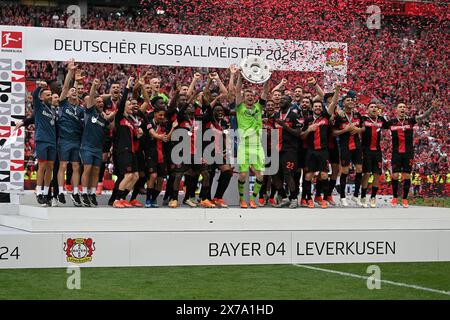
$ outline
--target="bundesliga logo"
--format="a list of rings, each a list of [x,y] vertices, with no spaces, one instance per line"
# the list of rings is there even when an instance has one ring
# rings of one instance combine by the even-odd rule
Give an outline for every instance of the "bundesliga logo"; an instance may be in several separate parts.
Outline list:
[[[68,238],[64,245],[64,250],[66,253],[67,259],[66,257],[67,262],[78,263],[83,263],[92,261],[92,255],[95,250],[95,243],[92,238],[75,238],[77,239]]]
[[[3,48],[20,49],[22,48],[22,32],[2,31],[2,43],[1,47]]]

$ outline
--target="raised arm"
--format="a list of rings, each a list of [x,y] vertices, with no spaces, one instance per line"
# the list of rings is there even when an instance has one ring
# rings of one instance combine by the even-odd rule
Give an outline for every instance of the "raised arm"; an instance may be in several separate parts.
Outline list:
[[[144,103],[141,104],[140,108],[139,108],[142,113],[145,113],[147,110],[147,108],[150,104],[150,98],[147,91],[145,89],[145,78],[141,78],[138,83],[144,100]]]
[[[38,85],[32,94],[33,100],[33,102],[32,107],[35,108],[41,103],[40,96],[42,90],[47,87],[47,83],[44,81],[40,81],[38,84]]]
[[[242,76],[240,72],[239,71],[236,87],[236,106],[239,106],[241,103],[243,98],[242,95]]]
[[[70,84],[73,78],[75,71],[77,67],[75,64],[75,63],[74,59],[72,59],[68,61],[68,71],[66,75],[64,83],[60,97],[60,101],[61,101],[67,98],[67,95],[70,88]]]
[[[278,85],[273,88],[271,92],[273,93],[274,91],[279,90],[283,91],[285,86],[287,83],[288,82],[286,78],[283,78]]]
[[[235,65],[231,65],[229,69],[230,71],[230,77],[228,86],[229,100],[230,102],[232,99],[232,97],[236,95],[236,88],[235,83],[236,77],[236,73],[239,72],[239,68]]]
[[[431,107],[430,105],[429,109],[422,114],[415,117],[417,122],[422,122],[422,121],[427,119],[431,114],[432,112],[439,104],[438,100],[434,99],[433,101],[432,99]]]
[[[335,111],[336,107],[338,103],[339,95],[341,87],[341,84],[338,82],[335,83],[334,94],[332,100],[329,106],[327,106],[327,111],[329,115],[333,115]]]
[[[210,73],[209,75],[208,73],[207,81],[203,90],[203,97],[207,104],[211,102],[211,93],[209,89],[213,79],[214,79],[215,73]]]
[[[87,107],[88,109],[93,107],[95,104],[95,97],[97,89],[100,83],[101,82],[97,79],[94,79],[90,89],[89,98],[88,97]]]
[[[213,74],[213,79],[215,79],[216,80],[219,87],[219,89],[220,95],[225,96],[228,94],[228,90],[227,89],[221,80],[219,75],[216,73]]]
[[[195,89],[196,84],[200,81],[201,77],[201,74],[197,72],[196,72],[193,77],[187,92],[187,99],[189,100],[193,97]]]
[[[116,115],[116,120],[119,120],[124,117],[124,114],[126,102],[128,98],[128,94],[132,86],[134,78],[133,77],[129,77],[127,83],[126,87],[125,87],[121,98],[119,104],[118,109]]]
[[[313,98],[318,98],[323,99],[324,95],[324,91],[323,90],[317,82],[314,77],[311,77],[307,79],[309,85],[313,87],[314,87],[315,91],[316,89],[317,94],[318,95]]]
[[[269,92],[269,81],[264,82],[263,91],[261,95],[261,99],[266,100],[267,100]]]

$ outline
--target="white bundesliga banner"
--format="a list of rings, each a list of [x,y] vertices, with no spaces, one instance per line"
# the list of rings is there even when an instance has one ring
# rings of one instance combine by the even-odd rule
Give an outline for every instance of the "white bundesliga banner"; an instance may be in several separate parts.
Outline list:
[[[27,60],[40,60],[63,61],[73,58],[81,62],[134,64],[170,66],[208,67],[227,68],[232,64],[238,64],[241,60],[249,55],[256,55],[261,56],[268,61],[272,69],[311,72],[331,72],[341,77],[345,77],[347,70],[347,43],[248,38],[204,36],[190,35],[108,31],[70,29],[0,26],[2,32],[9,31],[22,33],[23,53]]]
[[[330,92],[331,84],[338,80],[345,84],[347,71],[347,43],[267,39],[184,35],[71,29],[25,27],[0,25],[1,42],[0,53],[0,145],[6,143],[0,151],[0,190],[22,190],[24,174],[24,137],[23,130],[14,137],[13,124],[25,116],[25,60],[58,61],[66,61],[72,58],[79,62],[172,66],[228,68],[232,64],[239,64],[241,60],[249,55],[259,55],[265,59],[273,70],[279,70],[324,73],[324,89]]]

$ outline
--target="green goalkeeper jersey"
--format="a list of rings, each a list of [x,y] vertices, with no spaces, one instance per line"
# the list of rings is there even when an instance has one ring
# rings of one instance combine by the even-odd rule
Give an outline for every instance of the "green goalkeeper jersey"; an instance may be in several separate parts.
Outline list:
[[[262,116],[263,106],[260,101],[259,101],[254,104],[252,108],[248,108],[244,103],[239,104],[236,109],[237,122],[240,136],[241,139],[245,138],[247,144],[258,144],[262,143],[260,139],[262,127]]]

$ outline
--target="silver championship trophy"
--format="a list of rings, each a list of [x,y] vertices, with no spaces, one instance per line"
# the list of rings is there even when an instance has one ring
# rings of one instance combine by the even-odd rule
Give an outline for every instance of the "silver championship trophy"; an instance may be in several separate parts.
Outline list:
[[[241,61],[240,66],[241,72],[243,77],[248,81],[253,83],[257,83],[257,84],[266,82],[270,78],[271,74],[270,66],[268,64],[262,57],[254,55],[249,55]]]

